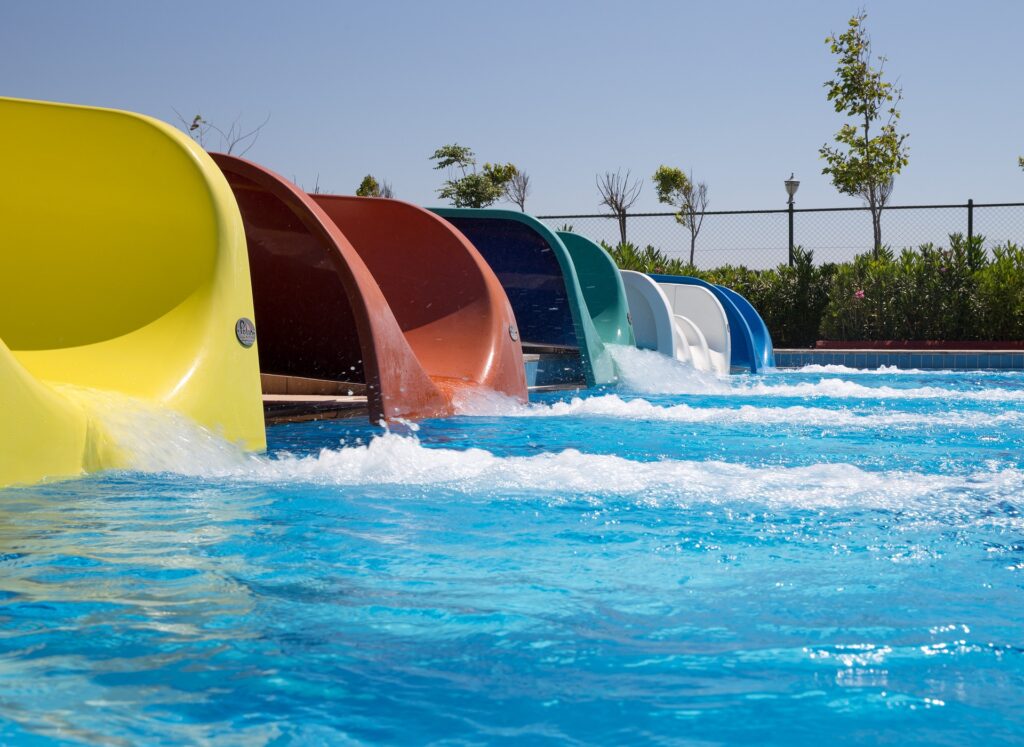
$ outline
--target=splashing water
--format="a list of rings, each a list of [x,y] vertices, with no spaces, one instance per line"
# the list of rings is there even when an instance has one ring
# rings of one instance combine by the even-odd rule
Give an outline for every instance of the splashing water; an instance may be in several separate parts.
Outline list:
[[[731,390],[727,380],[718,377],[712,373],[699,371],[690,364],[678,361],[653,351],[618,345],[609,345],[607,348],[614,362],[621,386],[630,391],[643,394],[726,394]]]
[[[500,415],[510,417],[605,417],[642,421],[665,421],[694,424],[748,424],[754,426],[785,425],[824,428],[903,428],[923,426],[972,427],[1006,424],[1024,424],[1024,410],[997,413],[970,411],[920,412],[860,412],[846,408],[830,408],[799,406],[779,407],[747,405],[725,407],[685,404],[660,406],[642,398],[625,398],[617,393],[597,396],[578,397],[549,404],[522,405],[506,401],[496,401],[466,413],[476,415]]]
[[[356,486],[381,485],[442,486],[463,494],[485,493],[496,487],[504,490],[597,496],[608,495],[695,502],[763,501],[768,505],[818,506],[851,504],[899,508],[911,500],[928,498],[939,501],[974,493],[1002,498],[1022,488],[1021,472],[1014,469],[955,477],[897,472],[869,472],[849,464],[764,468],[710,461],[633,461],[614,456],[593,455],[570,449],[528,457],[501,457],[479,447],[459,450],[425,447],[415,435],[420,426],[400,420],[395,424],[413,436],[385,431],[363,445],[322,450],[314,456],[298,457],[286,453],[271,458],[248,454],[180,414],[115,394],[79,390],[80,401],[86,402],[125,457],[129,469],[145,472],[170,472],[187,476],[287,483],[303,482]],[[524,405],[497,394],[472,400],[478,415],[499,413],[511,417],[570,417],[591,415],[691,423],[744,422],[857,426],[941,424],[953,426],[1024,420],[1024,413],[983,414],[959,413],[948,416],[901,415],[860,415],[808,408],[700,408],[683,404],[660,408],[642,399],[624,401],[616,395],[574,399],[549,405]]]
[[[186,416],[174,411],[118,393],[62,385],[57,389],[84,407],[94,423],[98,425],[126,468],[143,472],[172,472],[189,475],[201,475],[211,470],[236,468],[255,463],[256,457],[199,425]]]
[[[364,445],[335,450],[324,450],[315,456],[257,460],[245,465],[192,473],[212,477],[285,483],[302,482],[347,486],[391,485],[444,488],[464,496],[509,491],[519,494],[549,493],[564,496],[589,496],[599,503],[602,496],[631,497],[654,503],[669,500],[679,504],[753,502],[775,507],[858,506],[905,509],[916,503],[947,506],[959,499],[998,501],[1015,496],[1024,486],[1024,471],[1015,469],[951,476],[895,472],[869,472],[849,464],[816,465],[812,467],[752,467],[722,462],[669,461],[639,462],[613,456],[585,454],[573,449],[527,457],[501,457],[482,449],[451,450],[424,447],[417,438],[387,433]]]
[[[802,374],[814,373],[854,375],[859,377],[875,375],[882,376],[925,376],[930,377],[961,376],[965,373],[964,369],[931,369],[899,368],[893,365],[883,365],[876,368],[866,369],[861,369],[835,364],[809,364],[798,369]],[[995,369],[982,369],[969,371],[971,377],[995,377],[1002,376],[1006,372]]]
[[[780,397],[821,397],[867,399],[951,399],[1002,402],[1024,402],[1024,389],[1001,389],[959,390],[942,387],[928,386],[908,388],[879,385],[867,385],[842,379],[822,379],[816,382],[805,382],[787,384],[744,383],[737,387],[736,393],[754,395]]]
[[[691,364],[674,360],[655,352],[622,346],[607,346],[614,360],[622,388],[639,394],[696,395],[737,395],[804,398],[821,397],[869,399],[943,399],[950,398],[992,401],[1024,401],[1024,389],[985,389],[977,391],[959,391],[945,387],[931,386],[908,388],[860,383],[838,378],[822,378],[817,381],[803,381],[796,383],[771,383],[759,377],[739,376],[723,378],[710,373],[696,370]],[[881,369],[864,372],[840,366],[809,366],[800,370],[804,373],[846,373],[857,372],[858,376],[910,376],[912,372],[895,369]],[[917,371],[917,375],[931,376],[931,372]]]
[[[357,421],[325,421],[272,427],[267,455],[249,455],[178,415],[94,392],[88,406],[124,457],[127,469],[46,486],[0,491],[1,743],[162,743],[811,743],[825,735],[846,742],[954,743],[1022,741],[1024,530],[1024,372],[963,373],[813,369],[720,379],[643,351],[613,350],[622,383],[615,389],[543,394],[527,404],[478,393],[457,404],[460,417],[382,428]]]

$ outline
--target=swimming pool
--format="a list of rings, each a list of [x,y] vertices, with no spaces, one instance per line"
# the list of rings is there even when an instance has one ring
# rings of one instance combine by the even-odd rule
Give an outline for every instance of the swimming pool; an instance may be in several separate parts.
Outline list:
[[[1024,519],[1024,373],[808,369],[719,381],[639,351],[617,352],[624,381],[618,388],[537,396],[529,407],[485,400],[465,404],[475,415],[380,430],[351,420],[271,428],[271,458],[250,458],[175,419],[128,419],[141,471],[108,474],[0,493],[0,743],[43,743],[560,743],[597,744],[877,742],[945,744],[1024,740]]]

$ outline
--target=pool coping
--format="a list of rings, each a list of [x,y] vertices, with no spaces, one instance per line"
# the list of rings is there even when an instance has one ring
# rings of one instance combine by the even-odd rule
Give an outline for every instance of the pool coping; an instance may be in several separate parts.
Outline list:
[[[966,370],[1024,370],[1024,350],[1015,349],[972,350],[968,349],[888,349],[866,348],[831,349],[807,349],[775,348],[776,368],[796,368],[808,365],[840,365],[852,368],[870,369],[890,366],[902,369],[936,370],[941,369]]]

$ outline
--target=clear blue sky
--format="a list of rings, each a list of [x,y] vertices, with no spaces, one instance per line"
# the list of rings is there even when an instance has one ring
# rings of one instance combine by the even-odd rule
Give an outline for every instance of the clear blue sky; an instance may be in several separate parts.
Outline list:
[[[0,5],[0,94],[124,108],[174,122],[174,109],[225,124],[240,114],[246,124],[273,115],[250,157],[311,188],[316,176],[328,191],[351,193],[368,171],[392,181],[398,197],[431,205],[441,177],[426,159],[437,146],[454,141],[473,147],[481,160],[511,160],[530,174],[535,188],[527,209],[534,213],[596,211],[595,173],[622,167],[648,179],[637,209],[659,209],[648,178],[661,163],[683,166],[710,184],[711,210],[784,206],[783,180],[793,170],[802,183],[796,202],[804,208],[858,203],[838,195],[822,174],[817,152],[840,125],[821,87],[835,66],[823,40],[831,30],[842,30],[857,2],[514,2],[234,2],[190,3],[6,1]],[[893,203],[1024,200],[1024,174],[1015,163],[1024,150],[1024,68],[1020,51],[1024,3],[1015,1],[974,3],[914,1],[866,3],[875,51],[889,56],[887,70],[904,88],[902,128],[910,132],[911,164],[897,180]]]

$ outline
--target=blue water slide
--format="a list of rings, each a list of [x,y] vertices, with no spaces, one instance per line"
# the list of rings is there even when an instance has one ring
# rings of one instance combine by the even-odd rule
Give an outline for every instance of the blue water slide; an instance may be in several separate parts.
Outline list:
[[[774,366],[774,357],[770,334],[754,308],[739,293],[694,277],[653,274],[651,276],[657,283],[671,283],[701,286],[712,292],[721,304],[726,314],[730,326],[731,360],[731,369],[744,369],[756,374],[765,367]]]
[[[743,296],[730,288],[723,286],[714,286],[723,292],[735,305],[746,321],[752,336],[753,348],[756,365],[754,371],[765,368],[774,368],[775,364],[773,344],[770,333],[761,316],[749,301]]]

